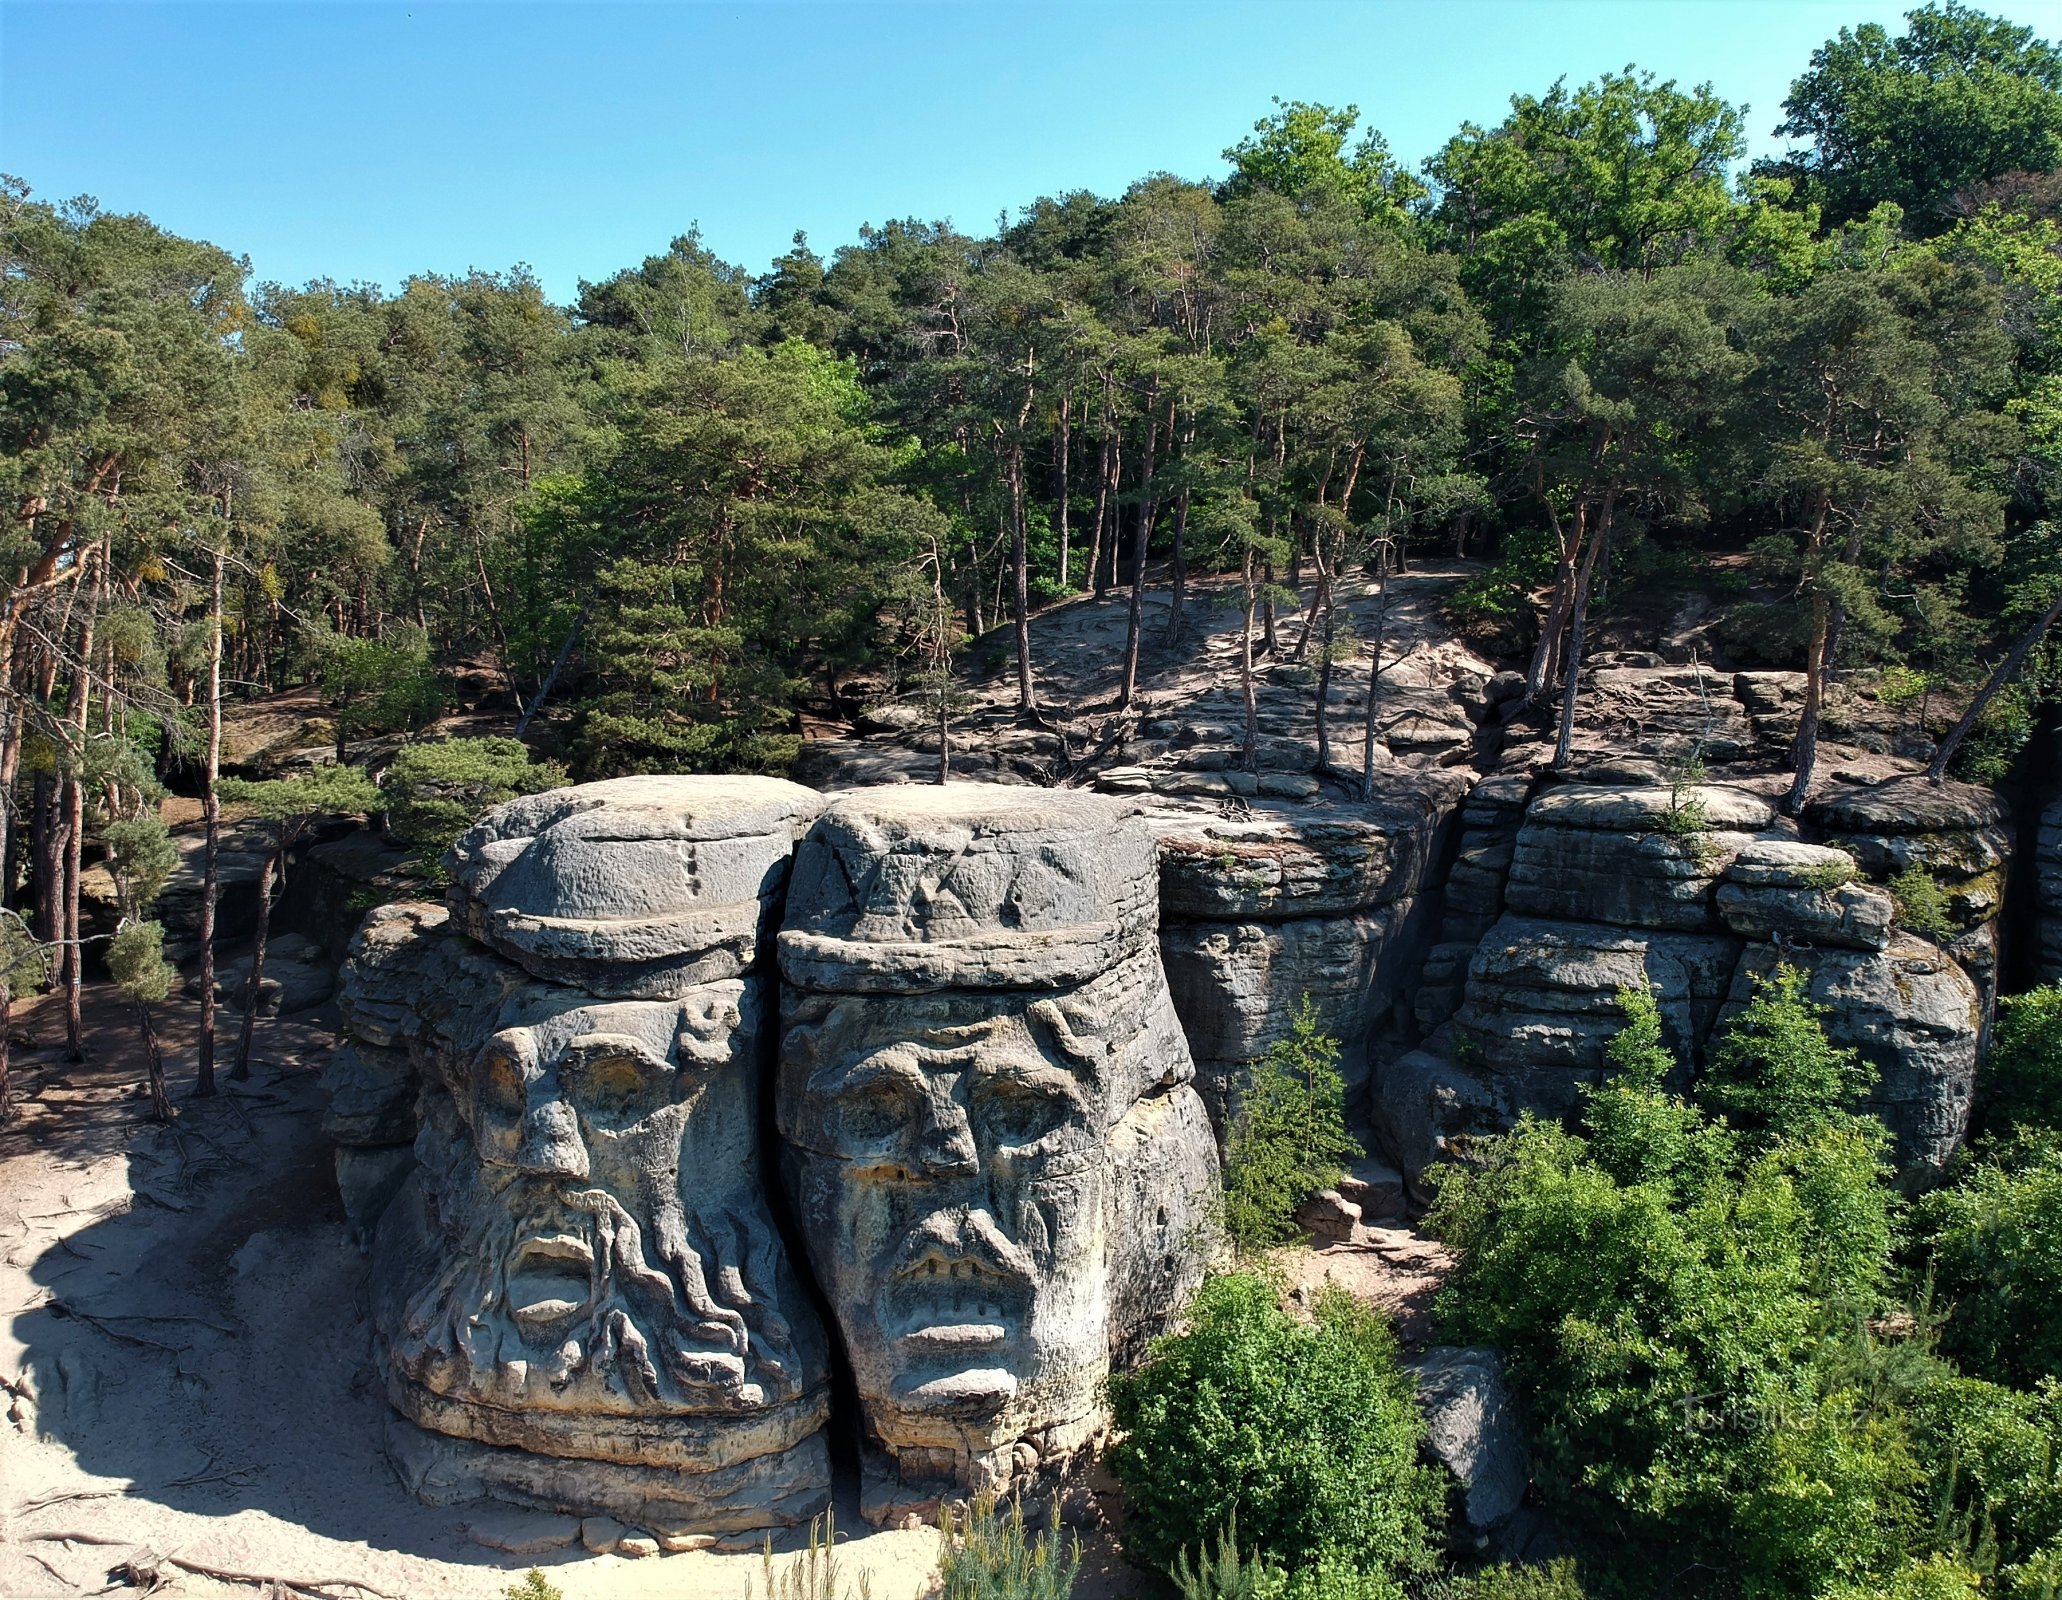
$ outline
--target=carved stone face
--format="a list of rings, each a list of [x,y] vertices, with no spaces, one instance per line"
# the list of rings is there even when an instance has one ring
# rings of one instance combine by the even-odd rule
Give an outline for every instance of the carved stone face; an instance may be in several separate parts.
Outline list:
[[[566,1453],[615,1455],[605,1442],[622,1433],[623,1455],[650,1460],[648,1442],[631,1449],[632,1419],[759,1409],[792,1400],[802,1391],[794,1333],[772,1307],[794,1300],[755,1184],[755,979],[704,984],[677,1001],[575,1003],[584,996],[528,984],[509,997],[486,1040],[436,1073],[418,1149],[441,1270],[415,1292],[390,1339],[397,1369],[421,1391],[407,1408],[432,1425],[501,1443],[491,1410],[521,1410],[527,1433],[603,1434],[605,1447]]]
[[[978,1451],[1039,1423],[1084,1415],[1107,1365],[1109,1337],[1105,1266],[1110,1095],[1098,1058],[1103,1041],[1080,1038],[1059,1002],[993,995],[901,997],[892,1007],[861,998],[813,1001],[795,1013],[789,1038],[799,1072],[789,1083],[785,1121],[803,1214],[827,1226],[829,1248],[815,1252],[863,1390],[876,1400],[876,1427],[899,1442]]]
[[[999,1491],[1088,1442],[1102,1424],[1099,1391],[1115,1353],[1133,1350],[1198,1277],[1209,1225],[1198,1209],[1216,1189],[1215,1151],[1154,939],[1154,845],[1133,810],[1100,796],[953,784],[854,791],[835,799],[805,839],[796,860],[779,951],[784,975],[778,1121],[800,1231],[843,1335],[870,1438],[893,1462],[869,1517],[946,1492]]]

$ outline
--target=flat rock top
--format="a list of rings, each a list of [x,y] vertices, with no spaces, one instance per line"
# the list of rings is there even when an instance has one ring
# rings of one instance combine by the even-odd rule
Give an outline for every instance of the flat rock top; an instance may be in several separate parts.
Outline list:
[[[1668,787],[1573,785],[1548,792],[1532,803],[1527,819],[1553,826],[1603,831],[1651,831],[1676,807],[1693,801],[1702,807],[1706,829],[1753,832],[1770,826],[1775,813],[1766,801],[1741,789],[1715,785],[1689,786],[1679,796]]]
[[[1868,786],[1837,786],[1808,803],[1804,815],[1807,822],[1830,831],[1901,834],[1978,829],[1999,823],[2006,813],[2001,799],[1988,789],[1952,781],[1936,785],[1915,774]]]
[[[822,795],[784,779],[746,775],[656,775],[604,780],[518,798],[491,811],[457,846],[461,868],[478,847],[491,841],[530,837],[577,820],[577,831],[590,838],[670,838],[713,840],[786,832],[792,837],[823,808]]]
[[[1141,807],[1134,801],[1088,791],[1035,788],[1001,784],[956,782],[944,784],[887,784],[833,793],[821,819],[824,831],[873,828],[910,835],[958,831],[980,837],[1020,834],[1059,835],[1107,831],[1140,814]]]

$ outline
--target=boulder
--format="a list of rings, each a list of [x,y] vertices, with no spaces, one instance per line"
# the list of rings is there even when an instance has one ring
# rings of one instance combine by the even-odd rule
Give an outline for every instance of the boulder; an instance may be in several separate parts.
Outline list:
[[[1495,1089],[1485,1077],[1463,1069],[1430,1048],[1413,1050],[1376,1066],[1373,1077],[1375,1107],[1374,1122],[1379,1144],[1412,1193],[1423,1195],[1422,1176],[1426,1168],[1447,1154],[1458,1141],[1501,1132],[1509,1124]]]
[[[438,1504],[486,1497],[535,1509],[724,1533],[809,1520],[829,1501],[829,1361],[823,1332],[786,1253],[761,1160],[773,1004],[760,924],[784,892],[793,822],[819,800],[777,780],[677,778],[595,784],[517,800],[488,814],[455,848],[457,912],[413,902],[376,908],[355,937],[340,1000],[350,1046],[331,1067],[332,1123],[361,1138],[395,1133],[409,1062],[415,1074],[413,1145],[356,1148],[355,1162],[395,1149],[414,1157],[390,1195],[346,1200],[356,1217],[382,1197],[371,1239],[375,1350],[392,1408],[388,1450],[405,1483]]]
[[[1163,927],[1161,945],[1167,978],[1197,1069],[1197,1084],[1217,1128],[1225,1129],[1254,1064],[1290,1033],[1299,1000],[1309,997],[1324,1029],[1341,1042],[1341,1067],[1351,1099],[1361,1099],[1366,1085],[1367,1040],[1399,998],[1426,940],[1426,918],[1415,901],[1405,900],[1360,912],[1276,922],[1180,922]]]
[[[1578,1087],[1602,1071],[1605,1047],[1624,1024],[1616,996],[1619,989],[1646,987],[1655,995],[1668,1045],[1686,1065],[1694,1059],[1726,997],[1741,945],[1735,938],[1616,928],[1593,924],[1505,916],[1483,939],[1471,962],[1464,1003],[1454,1022],[1484,1077],[1498,1081],[1511,1101],[1557,1116],[1575,1108]]]
[[[468,1511],[465,1528],[470,1540],[485,1547],[520,1556],[537,1556],[570,1546],[580,1540],[583,1527],[577,1518],[489,1504]]]
[[[1461,1489],[1460,1502],[1468,1529],[1479,1536],[1495,1529],[1521,1507],[1530,1481],[1529,1451],[1516,1400],[1505,1379],[1501,1356],[1491,1348],[1434,1347],[1403,1363],[1415,1380],[1416,1400],[1427,1426],[1427,1448],[1455,1477]]]

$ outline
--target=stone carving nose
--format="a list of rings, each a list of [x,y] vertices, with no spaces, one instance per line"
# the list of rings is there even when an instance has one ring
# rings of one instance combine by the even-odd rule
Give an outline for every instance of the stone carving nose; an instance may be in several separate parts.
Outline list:
[[[926,1176],[941,1177],[970,1176],[978,1170],[978,1154],[967,1117],[963,1109],[950,1096],[934,1095],[928,1100],[918,1144],[918,1159]]]
[[[534,1175],[585,1180],[589,1175],[589,1162],[572,1110],[563,1100],[553,1100],[531,1107],[524,1120],[515,1163],[520,1170]]]

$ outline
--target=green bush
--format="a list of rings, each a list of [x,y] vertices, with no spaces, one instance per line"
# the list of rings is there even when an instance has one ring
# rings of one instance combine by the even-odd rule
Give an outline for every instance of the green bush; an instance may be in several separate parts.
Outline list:
[[[1564,1558],[1549,1562],[1534,1564],[1501,1563],[1473,1572],[1449,1575],[1432,1581],[1419,1590],[1419,1600],[1588,1600],[1574,1561]]]
[[[1986,1128],[1993,1133],[2054,1128],[2062,1124],[2062,984],[2051,984],[1999,1001],[1980,1086],[1984,1092]]]
[[[1127,1494],[1126,1548],[1133,1561],[1157,1572],[1173,1571],[1185,1548],[1236,1523],[1244,1551],[1284,1570],[1299,1588],[1353,1589],[1370,1597],[1399,1595],[1402,1578],[1432,1569],[1445,1490],[1441,1475],[1416,1459],[1424,1431],[1407,1379],[1396,1366],[1394,1337],[1375,1313],[1334,1288],[1321,1295],[1309,1326],[1282,1311],[1273,1287],[1259,1276],[1240,1272],[1207,1280],[1196,1296],[1188,1329],[1157,1341],[1140,1367],[1110,1379],[1111,1407],[1121,1436],[1107,1460]]]
[[[1337,1066],[1339,1043],[1320,1028],[1316,1009],[1306,994],[1298,1001],[1289,1036],[1276,1042],[1255,1069],[1228,1135],[1225,1181],[1225,1223],[1231,1238],[1243,1251],[1264,1248],[1294,1237],[1293,1212],[1310,1193],[1337,1185],[1344,1173],[1343,1163],[1363,1154],[1344,1126],[1344,1083]]]
[[[1880,1126],[1848,1109],[1867,1075],[1826,1041],[1796,973],[1777,972],[1715,1050],[1709,1096],[1739,1114],[1738,1128],[1666,1092],[1671,1068],[1651,996],[1623,995],[1629,1026],[1610,1046],[1615,1073],[1588,1095],[1580,1133],[1532,1119],[1476,1151],[1480,1165],[1443,1169],[1428,1226],[1447,1242],[1459,1266],[1439,1304],[1444,1338],[1500,1347],[1528,1404],[1539,1483],[1605,1540],[1666,1543],[1742,1575],[1749,1592],[1813,1594],[1838,1581],[1866,1579],[1900,1561],[1918,1516],[1919,1452],[1849,1367],[1866,1366],[1861,1357],[1834,1358],[1883,1305],[1896,1217]]]
[[[2062,1375],[2062,1140],[2049,1133],[1996,1147],[1962,1173],[1957,1182],[1923,1200],[1918,1213],[1919,1235],[1933,1263],[1935,1294],[1949,1307],[1942,1335],[1944,1347],[1980,1375],[2021,1383]]]
[[[527,1572],[522,1580],[506,1587],[503,1591],[504,1600],[564,1600],[562,1591],[548,1581],[541,1570],[533,1567]]]
[[[1008,1516],[998,1516],[992,1502],[974,1504],[957,1522],[949,1506],[941,1510],[941,1600],[1069,1600],[1080,1568],[1079,1539],[1062,1539],[1055,1531],[1028,1534],[1021,1502],[1013,1504]]]
[[[391,833],[434,863],[483,811],[518,796],[563,786],[568,780],[564,769],[555,762],[536,762],[522,743],[510,738],[449,739],[410,745],[399,753],[380,778]]]
[[[1936,940],[1945,940],[1953,937],[1956,931],[1948,897],[1936,879],[1921,866],[1915,864],[1890,879],[1888,887],[1895,904],[1898,924],[1906,930]]]

